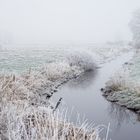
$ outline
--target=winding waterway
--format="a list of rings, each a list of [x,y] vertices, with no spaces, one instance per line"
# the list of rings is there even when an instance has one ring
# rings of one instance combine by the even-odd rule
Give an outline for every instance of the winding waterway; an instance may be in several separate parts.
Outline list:
[[[98,72],[87,72],[82,76],[81,77],[70,82],[62,87],[55,95],[53,100],[57,100],[61,97],[63,98],[62,107],[63,109],[65,105],[68,109],[69,110],[73,110],[72,113],[68,113],[69,116],[71,121],[76,122],[77,120],[77,114],[80,114],[81,116],[85,116],[89,123],[94,121],[95,125],[101,125],[103,125],[102,124],[107,126],[110,122],[110,126],[109,137],[113,140],[140,140],[140,132],[139,134],[140,126],[140,117],[130,111],[115,104],[113,104],[107,101],[106,100],[102,95],[100,89],[105,86],[105,84],[113,74],[121,68],[123,64],[131,59],[133,55],[133,53],[129,52],[109,62],[104,64],[101,68],[96,71]],[[100,133],[101,137],[105,137],[106,130],[105,130]]]

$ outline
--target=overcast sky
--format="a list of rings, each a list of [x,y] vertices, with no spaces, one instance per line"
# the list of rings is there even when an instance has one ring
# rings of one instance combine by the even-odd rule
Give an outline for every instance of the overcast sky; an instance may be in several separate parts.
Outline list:
[[[110,40],[120,40],[122,39],[127,40],[131,39],[131,34],[128,27],[128,23],[132,15],[132,13],[135,9],[140,8],[140,0],[0,0],[0,31],[2,35],[5,32],[13,36],[14,42],[21,43],[36,43],[59,42],[82,42],[86,43],[97,42],[102,42]]]

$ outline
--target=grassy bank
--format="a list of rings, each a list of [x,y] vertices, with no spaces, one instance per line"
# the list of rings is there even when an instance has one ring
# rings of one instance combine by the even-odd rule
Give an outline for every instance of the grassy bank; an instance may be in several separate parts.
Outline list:
[[[60,102],[56,104],[51,102],[50,100],[53,95],[53,93],[57,91],[58,87],[67,82],[71,79],[75,78],[81,74],[85,71],[85,67],[81,69],[81,62],[79,67],[79,64],[57,63],[50,63],[45,66],[38,71],[32,71],[31,69],[27,72],[19,76],[12,74],[11,75],[3,74],[0,75],[0,138],[3,140],[75,140],[99,140],[98,134],[95,130],[93,126],[89,125],[85,122],[84,122],[77,126],[69,122],[64,114],[60,113],[57,109]]]
[[[136,53],[131,61],[132,62],[126,62],[123,66],[123,67],[118,74],[117,72],[116,75],[109,80],[106,84],[106,87],[104,89],[100,89],[103,91],[103,96],[105,96],[108,101],[114,102],[120,105],[121,106],[125,107],[131,110],[132,110],[137,113],[140,113],[140,81],[138,77],[136,81],[136,79],[139,75],[139,73],[134,71],[135,70],[137,65],[139,65],[138,61],[136,61],[136,59],[139,54],[140,53]],[[135,78],[134,76],[133,72],[134,74],[135,72]]]

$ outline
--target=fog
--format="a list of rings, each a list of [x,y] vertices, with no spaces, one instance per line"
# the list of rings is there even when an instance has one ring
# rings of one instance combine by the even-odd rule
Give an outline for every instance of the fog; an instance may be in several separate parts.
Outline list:
[[[65,42],[95,43],[110,41],[123,40],[131,40],[131,33],[129,30],[128,24],[131,18],[132,14],[135,9],[140,8],[140,0],[68,0],[8,0],[0,0],[0,37],[5,39],[8,35],[9,40],[13,40],[10,42],[19,43],[38,43]]]

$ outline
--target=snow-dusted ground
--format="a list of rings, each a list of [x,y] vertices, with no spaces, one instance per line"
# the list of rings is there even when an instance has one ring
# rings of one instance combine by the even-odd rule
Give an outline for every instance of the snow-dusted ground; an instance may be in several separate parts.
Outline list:
[[[127,81],[128,86],[129,85],[131,84],[132,87],[139,86],[140,84],[140,70],[139,72],[140,68],[140,52],[138,49],[136,53],[136,51],[134,48],[132,51],[133,52],[133,56],[131,60],[126,62],[123,66],[121,70],[117,73],[116,74],[117,77],[118,75],[122,76],[122,80],[123,78],[126,82]]]
[[[14,49],[14,47],[10,49],[10,45],[9,48],[1,50],[0,53],[0,71],[3,72],[13,72],[20,73],[24,72],[30,68],[31,68],[35,69],[40,67],[45,64],[53,62],[57,62],[62,61],[60,62],[67,60],[67,58],[69,58],[74,55],[84,55],[84,60],[86,57],[86,56],[90,55],[95,63],[98,65],[102,64],[117,57],[118,56],[129,50],[130,46],[115,46],[117,45],[112,46],[112,45],[101,44],[99,45],[97,44],[93,46],[81,46],[75,47],[71,46],[67,47],[63,46],[55,47],[46,47],[45,49],[41,47],[35,48],[18,48],[18,47]],[[81,58],[83,57],[81,56],[80,56]]]

